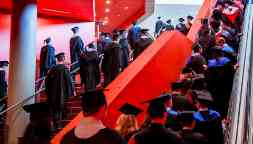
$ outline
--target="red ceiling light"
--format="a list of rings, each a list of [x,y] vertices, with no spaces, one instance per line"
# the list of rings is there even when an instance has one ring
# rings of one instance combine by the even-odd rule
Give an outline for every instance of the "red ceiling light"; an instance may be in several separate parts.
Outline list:
[[[106,4],[110,4],[112,2],[110,0],[106,0]]]
[[[130,8],[127,6],[123,8],[126,10]]]

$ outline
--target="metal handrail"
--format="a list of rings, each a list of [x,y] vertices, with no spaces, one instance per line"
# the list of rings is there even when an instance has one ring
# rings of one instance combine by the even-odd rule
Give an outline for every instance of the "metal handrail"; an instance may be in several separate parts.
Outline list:
[[[13,110],[17,109],[19,106],[24,104],[28,101],[36,96],[45,90],[45,87],[44,87],[46,76],[45,78],[44,76],[43,81],[38,91],[34,93],[36,94],[33,95],[28,97],[23,100],[22,100],[11,106],[5,109],[4,111],[0,112],[0,116],[1,116],[10,111]],[[73,74],[77,72],[80,68],[79,67],[75,69],[70,72],[70,74]],[[70,65],[70,67],[78,63],[78,61],[75,62]],[[8,96],[4,97],[7,98],[7,97]]]

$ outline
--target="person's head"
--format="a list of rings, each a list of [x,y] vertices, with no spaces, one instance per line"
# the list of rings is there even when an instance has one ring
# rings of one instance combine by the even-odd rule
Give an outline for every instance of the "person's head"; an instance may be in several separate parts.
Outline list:
[[[161,16],[158,16],[157,19],[160,20],[161,20]]]
[[[187,15],[187,22],[193,22],[191,21],[195,18],[194,17],[189,15],[188,17]]]
[[[195,43],[192,48],[194,53],[198,53],[202,54],[203,53],[203,49],[199,43]]]
[[[166,121],[166,108],[163,102],[159,101],[154,101],[150,103],[147,109],[147,113],[149,116],[151,120],[151,121],[155,121],[157,120],[163,123]]]
[[[79,27],[75,26],[76,27],[71,28],[71,31],[74,33],[72,34],[77,34],[79,31]]]
[[[63,52],[61,53],[60,53],[55,56],[57,60],[58,63],[63,63],[65,60],[65,53]]]
[[[183,128],[187,128],[193,130],[195,127],[195,123],[196,125],[194,118],[194,111],[184,111],[180,113],[179,114],[178,118],[180,122],[183,127]]]
[[[200,110],[201,109],[205,109],[209,107],[209,106],[213,101],[213,99],[211,93],[206,90],[193,90],[192,93],[192,95],[195,100],[196,107]]]
[[[181,93],[183,87],[183,83],[181,82],[174,82],[171,84],[171,88],[172,92],[177,92]]]
[[[170,20],[169,18],[166,22],[168,23],[166,24],[171,24],[172,22],[171,18]]]
[[[46,45],[50,44],[52,40],[51,37],[49,37],[45,39],[44,42]]]
[[[221,37],[220,37],[216,39],[216,45],[222,47],[223,47],[226,42],[225,38]]]
[[[114,35],[113,33],[112,39],[113,41],[118,43],[119,41],[119,36],[116,32]]]
[[[131,115],[121,114],[118,118],[116,122],[116,126],[115,129],[123,136],[125,136],[134,131],[135,131],[139,129],[137,120],[135,116],[133,115]]]
[[[137,24],[137,22],[135,21],[131,24],[134,26],[138,25]]]
[[[182,23],[186,22],[185,21],[185,19],[183,18],[179,18],[179,22]]]
[[[9,62],[7,61],[0,61],[0,68],[6,70],[8,69]]]
[[[106,115],[107,103],[105,96],[102,90],[91,90],[93,91],[89,91],[83,94],[82,95],[82,104],[83,115],[86,116],[91,116],[96,117],[96,118],[101,120],[105,118]]]

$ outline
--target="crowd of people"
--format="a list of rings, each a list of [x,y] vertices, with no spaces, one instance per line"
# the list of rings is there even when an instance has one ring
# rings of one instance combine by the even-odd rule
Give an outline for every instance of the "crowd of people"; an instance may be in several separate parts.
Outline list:
[[[194,17],[190,15],[186,17],[186,21],[185,23],[185,19],[181,17],[181,18],[178,19],[178,23],[175,27],[172,23],[172,21],[173,20],[169,19],[165,22],[161,19],[163,18],[159,16],[157,19],[155,26],[155,32],[154,36],[157,38],[158,37],[164,32],[168,31],[177,30],[182,33],[182,34],[187,35],[190,30],[193,23]]]
[[[143,29],[136,23],[128,30],[115,30],[112,34],[108,33],[101,33],[99,40],[90,44],[86,47],[78,34],[79,28],[75,27],[71,29],[74,34],[70,41],[70,47],[71,63],[74,63],[69,70],[65,63],[65,57],[64,53],[60,53],[55,56],[55,50],[51,43],[51,38],[45,39],[45,45],[41,50],[41,60],[40,71],[41,77],[46,76],[45,83],[48,99],[48,103],[42,103],[29,105],[24,107],[26,111],[31,113],[31,123],[26,130],[24,137],[24,143],[41,143],[45,144],[49,143],[50,138],[49,131],[51,130],[50,117],[52,117],[55,130],[60,127],[58,123],[61,119],[64,108],[64,101],[75,94],[73,84],[77,72],[72,72],[80,66],[79,74],[81,78],[81,82],[84,86],[85,92],[82,96],[82,108],[84,117],[78,125],[65,135],[60,144],[81,143],[98,144],[149,144],[158,143],[187,144],[224,144],[223,128],[227,121],[227,112],[229,105],[229,101],[233,83],[234,74],[238,67],[237,60],[244,10],[244,6],[243,2],[239,0],[231,1],[218,0],[214,8],[210,17],[201,20],[202,25],[198,33],[198,38],[196,42],[193,46],[193,52],[178,81],[170,84],[171,92],[162,94],[163,95],[142,102],[147,105],[144,121],[140,126],[137,121],[137,115],[145,111],[127,103],[118,110],[122,113],[117,120],[115,129],[108,128],[102,122],[106,118],[107,102],[103,90],[96,90],[99,83],[101,83],[101,71],[104,76],[103,87],[105,87],[116,78],[118,74],[126,68],[131,60],[137,58],[154,40],[148,33],[148,29]],[[168,20],[166,25],[159,16],[156,24],[155,37],[157,37],[164,31],[176,29],[184,34],[188,33],[192,24],[193,17],[188,15],[186,25],[183,18],[179,18],[179,24],[175,27],[171,24],[171,20]],[[0,62],[0,68],[9,64]],[[0,73],[1,78],[5,76]],[[52,115],[48,114],[51,110]]]

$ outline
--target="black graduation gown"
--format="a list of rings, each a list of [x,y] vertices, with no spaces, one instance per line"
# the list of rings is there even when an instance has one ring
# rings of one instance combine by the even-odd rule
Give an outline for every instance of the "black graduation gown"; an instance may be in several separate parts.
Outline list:
[[[48,101],[52,109],[58,111],[62,111],[64,107],[64,103],[65,99],[69,98],[69,97],[74,95],[74,91],[70,73],[67,67],[63,64],[57,64],[56,66],[52,67],[47,75],[45,82],[46,92],[48,97]]]
[[[123,69],[127,67],[128,65],[129,51],[128,41],[127,38],[123,38],[122,40],[121,38],[119,43],[121,48],[120,51],[121,64],[121,68]]]
[[[209,144],[224,144],[224,139],[222,125],[221,118],[217,112],[210,110],[206,111],[204,111],[198,112],[194,114],[195,120],[196,122],[195,131],[200,133],[206,136]]]
[[[147,37],[143,38],[141,37],[139,41],[137,42],[136,47],[134,50],[134,59],[135,59],[148,47],[152,44],[153,40],[151,38]]]
[[[70,53],[71,63],[78,62],[79,58],[83,52],[84,44],[80,36],[74,36],[76,37],[72,37],[70,40]],[[72,67],[71,66],[71,71],[77,68],[78,67],[80,66],[78,64],[76,65]]]
[[[97,79],[97,76],[98,78],[100,74],[99,70],[98,61],[98,55],[96,51],[91,51],[93,52],[86,52],[86,54],[82,57],[80,59],[80,73],[82,84],[85,84],[85,87],[86,91],[90,90],[94,90],[99,82]]]
[[[170,129],[165,128],[163,125],[155,123],[151,123],[149,127],[138,133],[134,136],[135,142],[137,144],[168,144],[166,143],[173,144],[182,144],[182,139],[179,134],[178,134],[174,132]]]
[[[203,135],[199,133],[195,132],[191,131],[193,130],[184,129],[180,131],[179,132],[179,133],[183,139],[184,143],[185,144],[208,144],[208,142],[207,138]]]
[[[155,34],[158,35],[159,35],[159,34],[163,28],[164,28],[165,24],[162,20],[158,20],[155,25]]]
[[[41,48],[40,59],[40,77],[44,77],[47,73],[47,72],[50,68],[56,64],[55,52],[55,48],[54,47],[50,45],[47,45]]]
[[[60,144],[127,144],[127,142],[115,131],[111,129],[107,128],[100,130],[97,134],[87,139],[81,139],[76,137],[74,133],[74,129],[70,131],[70,132],[65,135]]]
[[[232,89],[233,85],[234,75],[235,72],[233,67],[230,62],[227,65],[210,68],[208,70],[206,75],[207,81],[207,87],[208,89],[211,93],[214,101],[213,104],[215,110],[219,111],[222,117],[222,118],[226,117],[229,105],[229,102]]]
[[[105,49],[104,54],[104,58],[102,64],[102,70],[104,74],[104,85],[106,86],[112,81],[116,78],[120,71],[119,72],[120,66],[120,49],[120,45],[117,43],[112,43],[109,47]]]
[[[0,99],[7,95],[7,83],[5,79],[6,75],[5,77],[5,71],[1,70],[0,71]]]
[[[175,29],[173,25],[172,24],[169,24],[165,25],[164,29],[167,31],[171,31]]]

